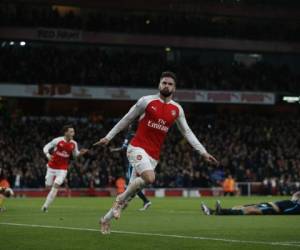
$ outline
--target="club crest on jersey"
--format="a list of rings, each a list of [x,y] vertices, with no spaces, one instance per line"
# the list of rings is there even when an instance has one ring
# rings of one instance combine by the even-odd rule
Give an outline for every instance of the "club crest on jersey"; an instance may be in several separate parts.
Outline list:
[[[142,160],[142,155],[137,155],[136,158],[138,161]]]
[[[172,110],[171,112],[172,116],[176,116],[176,110]]]

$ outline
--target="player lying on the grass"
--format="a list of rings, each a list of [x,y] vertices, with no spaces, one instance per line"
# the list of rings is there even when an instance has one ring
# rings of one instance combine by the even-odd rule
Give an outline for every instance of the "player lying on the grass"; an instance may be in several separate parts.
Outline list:
[[[202,202],[201,207],[203,212],[207,215],[213,215],[211,214],[218,215],[300,215],[300,191],[293,194],[292,198],[289,200],[283,200],[272,202],[266,202],[255,204],[237,206],[227,209],[221,207],[220,201],[216,201],[216,206],[214,210],[209,208]]]
[[[130,140],[134,137],[135,133],[135,132],[132,125],[129,125],[127,133],[125,138],[121,147],[115,148],[110,148],[110,150],[111,152],[126,151],[128,147]],[[137,193],[137,195],[143,202],[143,207],[138,210],[140,211],[144,211],[148,209],[151,205],[152,204],[151,202],[145,195],[142,191],[143,190],[139,190]],[[132,165],[127,161],[127,171],[126,178],[127,186],[134,178],[133,173],[134,173]]]
[[[127,152],[127,157],[129,162],[133,168],[132,179],[125,192],[117,196],[116,200],[111,209],[100,220],[102,233],[107,235],[110,231],[110,222],[113,218],[117,219],[120,218],[122,208],[141,190],[147,185],[154,183],[155,179],[155,168],[158,163],[162,144],[171,126],[176,123],[180,131],[190,144],[199,154],[205,161],[216,164],[219,162],[213,156],[209,154],[188,126],[183,109],[179,104],[172,100],[176,87],[176,77],[174,73],[170,72],[163,72],[160,78],[159,85],[159,94],[142,97],[116,125],[112,129],[106,136],[93,145],[107,145],[118,133],[126,128],[137,118],[139,118],[138,127],[135,135],[128,145]]]
[[[54,139],[50,142],[44,146],[43,151],[48,159],[47,167],[47,171],[45,181],[46,188],[51,189],[47,196],[46,200],[42,207],[42,212],[47,212],[50,204],[52,203],[56,196],[59,188],[64,182],[67,175],[67,171],[69,167],[70,161],[72,157],[76,158],[86,153],[89,149],[84,149],[78,150],[77,142],[73,138],[75,134],[75,131],[72,125],[67,125],[63,127],[63,132],[64,136],[58,137]],[[52,154],[49,152],[52,148],[53,150]]]

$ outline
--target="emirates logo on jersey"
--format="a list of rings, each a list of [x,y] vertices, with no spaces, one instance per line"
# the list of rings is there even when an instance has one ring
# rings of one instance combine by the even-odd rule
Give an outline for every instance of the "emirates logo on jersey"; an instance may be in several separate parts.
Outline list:
[[[176,110],[172,110],[171,113],[171,115],[175,117],[177,113]]]
[[[142,155],[137,155],[136,158],[138,161],[142,160]]]
[[[159,119],[158,123],[156,122],[152,122],[154,121],[149,120],[147,124],[148,126],[149,127],[160,130],[164,132],[168,132],[168,130],[169,128],[165,125],[166,123],[167,122],[161,119]]]

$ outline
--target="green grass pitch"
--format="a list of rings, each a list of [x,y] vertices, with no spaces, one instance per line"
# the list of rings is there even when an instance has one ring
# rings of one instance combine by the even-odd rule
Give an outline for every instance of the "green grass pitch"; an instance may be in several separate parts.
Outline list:
[[[253,250],[282,249],[300,249],[300,216],[204,216],[200,210],[200,201],[204,201],[210,206],[214,205],[216,198],[152,198],[152,207],[144,212],[137,211],[142,203],[138,198],[134,200],[122,215],[119,221],[112,221],[112,233],[108,235],[100,235],[98,223],[100,216],[104,214],[111,205],[113,198],[57,198],[50,208],[48,213],[41,213],[40,208],[44,199],[36,198],[18,198],[5,200],[6,211],[0,214],[0,250],[7,250],[72,250],[92,250],[96,249],[107,250],[138,250],[195,249],[212,250],[210,249],[234,250],[249,249]],[[282,199],[284,197],[219,197],[224,207],[243,204]]]

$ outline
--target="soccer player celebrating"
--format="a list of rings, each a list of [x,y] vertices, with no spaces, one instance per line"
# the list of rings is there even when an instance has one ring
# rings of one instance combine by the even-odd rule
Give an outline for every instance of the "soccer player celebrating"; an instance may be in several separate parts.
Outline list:
[[[208,208],[202,201],[201,207],[203,212],[207,215],[215,214],[216,215],[300,215],[300,191],[293,194],[292,198],[289,200],[283,200],[272,202],[265,202],[256,204],[237,206],[227,209],[221,207],[220,201],[217,201],[215,210]]]
[[[169,129],[172,125],[175,122],[183,135],[195,150],[203,157],[205,161],[216,164],[219,162],[213,156],[208,153],[204,147],[198,140],[189,127],[185,118],[184,112],[182,108],[179,104],[172,100],[176,87],[176,77],[174,73],[170,72],[163,72],[160,78],[159,87],[159,94],[141,97],[138,101],[129,111],[112,129],[106,136],[93,145],[106,145],[122,130],[126,128],[139,116],[139,121],[137,130],[127,149],[128,162],[132,165],[134,179],[132,179],[125,192],[117,196],[116,200],[112,207],[108,212],[100,221],[102,234],[106,234],[110,233],[110,222],[112,218],[116,219],[120,218],[122,207],[140,190],[147,185],[155,182],[155,173],[154,171],[159,159],[161,145],[162,145]]]
[[[47,212],[50,204],[52,203],[56,196],[59,188],[63,183],[67,175],[67,171],[69,167],[70,160],[73,156],[75,159],[78,157],[85,154],[88,150],[86,149],[81,149],[79,152],[78,149],[77,142],[73,138],[75,134],[74,128],[70,125],[65,125],[63,129],[64,136],[59,137],[55,138],[50,142],[44,146],[43,151],[46,156],[48,160],[46,177],[45,178],[45,182],[46,188],[51,189],[47,197],[45,202],[42,207],[42,212]],[[49,150],[53,150],[53,154],[50,154]]]

